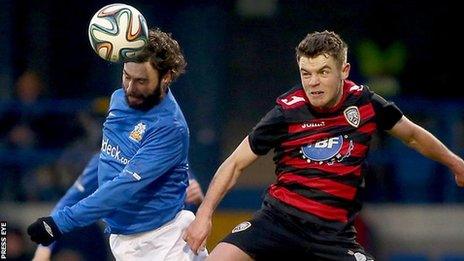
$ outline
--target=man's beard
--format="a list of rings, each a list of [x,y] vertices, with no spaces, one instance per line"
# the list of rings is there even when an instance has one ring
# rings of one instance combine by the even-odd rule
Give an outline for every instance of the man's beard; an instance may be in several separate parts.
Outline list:
[[[126,101],[131,108],[139,110],[147,111],[149,110],[158,104],[159,104],[163,97],[162,92],[161,84],[158,84],[159,87],[154,90],[153,93],[146,95],[138,95],[133,97],[144,100],[142,102],[138,104],[134,104],[129,101],[128,95],[125,89],[124,89]]]

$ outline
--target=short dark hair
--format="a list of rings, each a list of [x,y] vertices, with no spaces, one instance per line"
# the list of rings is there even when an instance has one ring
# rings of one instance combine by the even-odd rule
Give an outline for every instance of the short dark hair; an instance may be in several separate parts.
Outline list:
[[[160,74],[160,78],[164,76],[167,72],[172,72],[172,82],[185,72],[185,68],[187,64],[181,49],[177,41],[173,39],[171,34],[162,31],[158,28],[153,28],[149,30],[148,43],[141,52],[130,61],[137,62],[150,62],[152,66],[158,70]]]
[[[322,32],[317,32],[309,33],[299,44],[296,48],[296,57],[298,62],[302,56],[313,57],[318,56],[322,54],[326,54],[332,56],[340,66],[347,61],[347,54],[348,48],[347,44],[343,41],[339,35],[334,32],[326,30]]]

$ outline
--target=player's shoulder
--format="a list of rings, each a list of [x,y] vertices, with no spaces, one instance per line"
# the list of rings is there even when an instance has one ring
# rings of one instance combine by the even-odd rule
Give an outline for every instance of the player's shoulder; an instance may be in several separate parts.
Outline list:
[[[159,118],[160,122],[165,123],[167,123],[175,121],[180,121],[178,120],[184,121],[183,113],[182,112],[179,105],[177,103],[173,96],[169,93],[163,99],[163,101],[157,106],[152,110],[149,112],[151,113],[158,118]]]
[[[118,107],[122,105],[123,104],[125,100],[125,96],[124,91],[122,88],[120,88],[116,90],[112,93],[110,100],[110,108]]]
[[[353,94],[359,97],[359,100],[371,103],[375,105],[381,104],[382,106],[390,102],[390,101],[387,100],[382,96],[378,94],[374,91],[370,89],[367,85],[360,85],[356,87],[358,89],[353,89]]]
[[[178,129],[189,130],[184,116],[179,106],[174,102],[170,101],[171,104],[165,104],[151,116],[157,120],[152,123],[155,128],[168,129]]]
[[[116,89],[114,92],[113,92],[111,96],[111,100],[124,98],[124,90],[121,88]]]
[[[368,86],[364,85],[357,84],[352,81],[348,80],[345,80],[344,85],[345,85],[344,88],[348,93],[348,95],[352,95],[359,96],[361,95],[372,94],[372,92],[369,88]]]
[[[296,85],[286,92],[277,97],[276,102],[276,104],[280,107],[285,110],[290,109],[295,109],[304,106],[308,103],[308,100],[305,92],[302,86],[298,85]]]
[[[150,125],[148,132],[150,136],[159,138],[160,139],[169,139],[173,138],[180,139],[184,138],[188,139],[189,135],[189,129],[187,125],[184,121],[180,121],[173,117],[158,118],[160,119],[155,123]]]
[[[368,103],[372,101],[372,97],[374,93],[370,90],[368,86],[364,85],[355,84],[354,82],[347,80],[344,83],[344,90],[346,94],[345,104],[364,104]]]

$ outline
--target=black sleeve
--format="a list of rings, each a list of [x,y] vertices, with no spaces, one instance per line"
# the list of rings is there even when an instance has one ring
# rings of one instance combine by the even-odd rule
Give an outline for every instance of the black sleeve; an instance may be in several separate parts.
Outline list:
[[[387,101],[382,97],[374,93],[372,97],[372,102],[376,115],[376,119],[375,119],[379,129],[384,130],[389,130],[402,118],[403,114],[399,108],[392,102]]]
[[[286,131],[285,123],[283,114],[279,106],[275,106],[274,108],[267,113],[253,129],[249,135],[249,140],[250,146],[253,152],[258,155],[264,155],[268,153],[272,149],[279,145],[282,138],[285,135]]]

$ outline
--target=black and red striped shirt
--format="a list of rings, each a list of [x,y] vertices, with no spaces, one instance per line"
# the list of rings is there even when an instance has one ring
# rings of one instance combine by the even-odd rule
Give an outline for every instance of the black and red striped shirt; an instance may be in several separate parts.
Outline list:
[[[269,187],[264,201],[274,208],[296,217],[306,222],[315,223],[336,228],[342,228],[351,223],[361,207],[359,196],[360,189],[365,185],[362,170],[372,136],[377,129],[390,130],[400,119],[403,113],[392,103],[387,101],[371,91],[365,86],[359,86],[350,81],[345,81],[343,88],[343,96],[340,102],[329,111],[322,112],[311,106],[302,87],[297,87],[292,89],[278,98],[276,106],[257,124],[249,135],[250,146],[254,153],[263,155],[274,149],[274,160],[276,168],[277,181]]]

